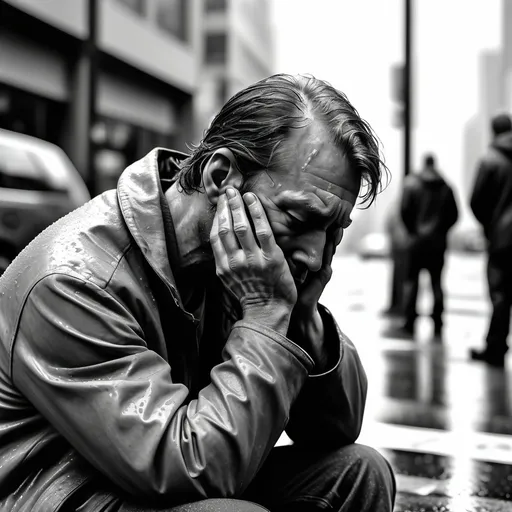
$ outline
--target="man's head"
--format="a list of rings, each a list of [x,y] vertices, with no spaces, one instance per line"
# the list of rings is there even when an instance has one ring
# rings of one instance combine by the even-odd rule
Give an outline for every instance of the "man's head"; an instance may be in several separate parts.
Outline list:
[[[218,198],[230,185],[243,192],[251,190],[258,196],[264,207],[277,242],[286,256],[293,274],[298,282],[303,281],[308,271],[316,271],[320,268],[327,243],[337,245],[350,222],[350,215],[360,191],[361,183],[366,184],[362,197],[363,203],[371,204],[380,190],[383,172],[387,170],[380,157],[378,142],[370,127],[360,116],[344,95],[323,81],[304,76],[274,75],[243,90],[230,99],[215,118],[191,157],[186,161],[179,175],[179,184],[185,193],[204,192],[210,204],[215,206]]]
[[[435,159],[435,157],[431,154],[427,154],[424,159],[424,166],[430,168],[434,168],[436,164]]]
[[[492,118],[491,125],[494,136],[496,136],[501,134],[512,130],[512,121],[511,116],[505,113],[502,113]]]
[[[331,140],[345,155],[354,171],[360,175],[361,181],[367,185],[362,199],[364,204],[372,204],[381,188],[382,172],[386,168],[380,157],[377,139],[368,123],[362,119],[345,95],[325,82],[312,77],[278,74],[260,81],[239,92],[229,100],[213,120],[203,139],[194,149],[192,156],[185,162],[179,177],[180,186],[187,193],[201,190],[204,185],[203,170],[217,150],[225,148],[230,151],[244,179],[256,172],[277,170],[282,144],[295,131],[302,129],[316,121],[325,127]]]

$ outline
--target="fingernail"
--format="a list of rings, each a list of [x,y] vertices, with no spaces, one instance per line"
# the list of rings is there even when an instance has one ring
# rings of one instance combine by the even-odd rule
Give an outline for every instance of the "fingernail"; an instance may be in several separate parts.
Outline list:
[[[244,195],[246,202],[249,205],[251,205],[255,203],[255,199],[256,199],[254,194],[252,193],[248,193]]]
[[[235,190],[232,188],[227,188],[226,190],[226,194],[228,198],[229,199],[230,199],[234,198],[236,194],[235,195]]]

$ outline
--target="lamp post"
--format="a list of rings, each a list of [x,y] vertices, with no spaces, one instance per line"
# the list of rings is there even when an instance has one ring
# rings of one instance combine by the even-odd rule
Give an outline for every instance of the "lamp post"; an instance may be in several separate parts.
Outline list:
[[[412,107],[412,29],[413,22],[412,17],[412,0],[404,0],[404,41],[405,59],[403,75],[403,120],[404,152],[403,156],[404,176],[409,174],[411,167],[411,141]]]
[[[89,0],[88,5],[88,18],[89,36],[85,43],[85,52],[89,66],[87,77],[88,85],[87,83],[88,126],[86,143],[87,145],[87,155],[86,159],[88,166],[88,186],[93,196],[97,193],[97,178],[94,158],[95,148],[91,135],[92,129],[96,121],[97,86],[98,74],[98,51],[97,47],[98,15],[98,4],[97,0]]]

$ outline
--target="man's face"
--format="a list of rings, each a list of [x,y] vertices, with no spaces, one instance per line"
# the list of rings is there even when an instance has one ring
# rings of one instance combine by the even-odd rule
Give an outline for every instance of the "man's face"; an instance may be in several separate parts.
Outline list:
[[[344,230],[351,224],[350,216],[359,193],[360,178],[351,168],[343,153],[331,142],[329,135],[317,121],[307,127],[293,131],[289,137],[281,143],[277,171],[260,172],[246,184],[258,196],[264,207],[276,240],[288,262],[293,276],[298,287],[304,282],[309,272],[316,272],[321,268],[326,245],[330,242],[336,247],[341,241]]]

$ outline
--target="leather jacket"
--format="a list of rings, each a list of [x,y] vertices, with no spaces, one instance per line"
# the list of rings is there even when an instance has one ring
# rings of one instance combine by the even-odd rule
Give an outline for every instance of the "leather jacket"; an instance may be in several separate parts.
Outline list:
[[[162,186],[164,167],[185,155],[158,148],[123,171],[116,190],[109,190],[50,226],[20,254],[0,279],[0,512],[52,512],[74,509],[88,502],[80,511],[100,511],[108,500],[137,500],[164,505],[207,497],[236,497],[246,488],[285,428],[295,443],[338,445],[354,442],[360,433],[366,394],[366,377],[353,344],[343,335],[326,309],[322,310],[328,341],[339,348],[336,365],[326,374],[314,375],[313,360],[298,345],[266,326],[237,317],[214,275],[196,312],[185,311],[174,279],[165,219],[167,205]]]

